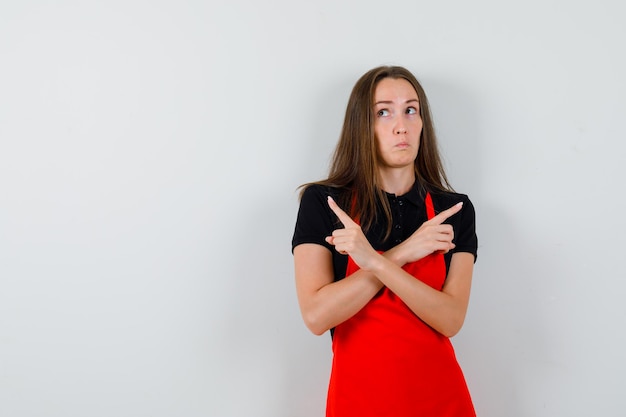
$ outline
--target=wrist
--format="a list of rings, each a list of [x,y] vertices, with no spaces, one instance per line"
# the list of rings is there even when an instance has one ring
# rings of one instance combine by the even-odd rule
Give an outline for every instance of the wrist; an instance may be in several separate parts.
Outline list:
[[[385,253],[381,253],[374,259],[370,265],[370,271],[378,277],[380,275],[392,265],[396,264],[396,261],[392,260],[392,256],[389,256]]]
[[[384,253],[385,258],[397,265],[401,267],[405,265],[406,263],[403,252],[402,248],[402,244],[401,244],[397,246]]]

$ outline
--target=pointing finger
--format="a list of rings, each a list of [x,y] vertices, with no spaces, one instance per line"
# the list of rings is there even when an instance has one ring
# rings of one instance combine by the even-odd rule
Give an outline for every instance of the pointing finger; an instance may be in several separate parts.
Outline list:
[[[352,226],[356,226],[356,224],[350,217],[350,216],[343,211],[329,195],[328,197],[328,202],[329,206],[341,222],[345,227]]]
[[[463,203],[464,202],[459,202],[453,206],[441,212],[430,220],[428,221],[431,223],[437,225],[441,224],[447,219],[457,213],[462,209]]]

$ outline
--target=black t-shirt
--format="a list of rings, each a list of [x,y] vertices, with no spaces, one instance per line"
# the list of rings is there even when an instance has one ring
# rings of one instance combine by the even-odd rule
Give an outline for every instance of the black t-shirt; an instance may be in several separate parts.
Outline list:
[[[303,192],[292,241],[292,251],[298,244],[311,243],[322,245],[332,252],[335,281],[344,278],[347,265],[347,255],[340,255],[333,247],[325,241],[325,237],[330,236],[335,229],[343,227],[328,205],[327,199],[329,195],[338,202],[339,189],[320,185],[311,185]],[[393,222],[391,234],[388,239],[384,239],[387,229],[386,224],[374,224],[365,235],[375,250],[386,251],[410,237],[427,219],[425,203],[425,190],[416,182],[409,192],[401,196],[386,193],[391,209]],[[475,213],[473,205],[466,195],[448,192],[430,192],[436,214],[463,200],[463,206],[460,212],[449,218],[444,222],[453,226],[455,248],[443,256],[448,269],[453,252],[470,252],[477,258],[477,237],[475,231]],[[346,207],[341,207],[347,212]]]

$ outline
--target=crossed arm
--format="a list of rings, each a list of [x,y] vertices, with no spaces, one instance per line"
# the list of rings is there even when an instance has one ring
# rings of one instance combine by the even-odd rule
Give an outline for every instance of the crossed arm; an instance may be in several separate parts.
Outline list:
[[[296,288],[301,312],[306,325],[315,334],[321,334],[353,316],[384,286],[388,288],[401,298],[418,317],[445,336],[454,336],[462,327],[468,306],[474,260],[472,253],[453,253],[444,288],[439,291],[416,279],[401,268],[404,264],[420,259],[436,251],[444,253],[454,248],[452,226],[441,223],[461,209],[461,205],[454,206],[426,222],[405,242],[382,254],[373,249],[357,224],[329,198],[329,205],[344,225],[345,229],[337,229],[326,239],[337,251],[351,256],[360,269],[344,279],[334,282],[331,252],[325,247],[315,244],[300,244],[294,250]]]

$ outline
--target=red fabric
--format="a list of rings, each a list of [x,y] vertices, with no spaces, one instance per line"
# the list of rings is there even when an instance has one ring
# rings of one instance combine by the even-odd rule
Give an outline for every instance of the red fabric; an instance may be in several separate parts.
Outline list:
[[[475,413],[466,384],[449,339],[431,328],[415,315],[402,300],[387,288],[383,288],[372,300],[355,315],[335,328],[333,340],[333,362],[327,402],[326,417],[474,417]],[[443,254],[433,254],[418,261],[405,265],[404,270],[437,290],[442,289],[447,274]],[[435,216],[431,198],[426,195],[426,206],[429,219]],[[349,258],[346,277],[360,268]]]

